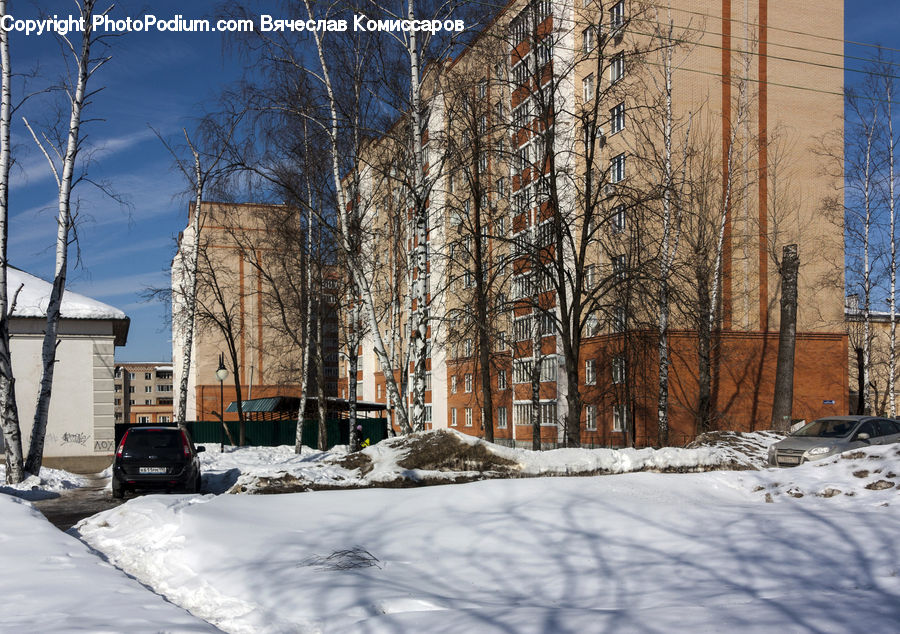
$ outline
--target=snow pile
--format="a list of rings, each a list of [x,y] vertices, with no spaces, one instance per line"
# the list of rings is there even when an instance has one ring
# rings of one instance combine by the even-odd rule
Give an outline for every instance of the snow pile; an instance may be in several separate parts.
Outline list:
[[[4,464],[0,464],[0,484],[0,492],[32,501],[37,500],[58,497],[59,492],[84,486],[89,482],[86,478],[63,470],[41,467],[40,476],[28,476],[23,482],[13,485],[6,485],[6,469]]]
[[[83,521],[73,530],[125,571],[228,632],[320,631],[325,632],[670,632],[894,632],[900,619],[900,571],[895,544],[900,528],[900,504],[880,505],[860,495],[829,498],[780,496],[780,504],[766,504],[758,484],[773,489],[784,485],[858,481],[863,489],[870,479],[852,476],[858,460],[885,479],[896,457],[874,450],[861,457],[787,470],[729,471],[675,475],[647,472],[602,477],[503,479],[425,488],[382,488],[268,496],[145,496]]]
[[[0,577],[0,594],[4,599],[4,606],[0,613],[0,632],[41,632],[47,634],[69,632],[213,632],[210,626],[169,603],[106,563],[81,542],[57,530],[26,502],[0,494],[0,559],[3,563],[3,573]]]
[[[217,445],[207,445],[208,452],[202,454],[205,491],[245,493],[282,492],[378,486],[413,486],[425,484],[457,483],[485,479],[519,477],[613,474],[641,471],[681,472],[726,469],[751,469],[765,466],[767,446],[781,437],[764,431],[751,434],[725,434],[717,441],[709,439],[694,448],[628,449],[561,449],[540,451],[503,447],[451,430],[437,430],[388,439],[354,454],[349,454],[346,445],[322,452],[304,447],[302,455],[298,457],[289,446],[230,449],[219,454]]]
[[[900,443],[850,451],[823,460],[810,462],[787,469],[774,469],[762,474],[747,474],[747,483],[753,485],[754,492],[764,497],[767,502],[783,502],[803,498],[825,498],[832,504],[876,504],[881,505],[900,504]]]
[[[761,431],[745,433],[728,431],[714,431],[702,434],[689,444],[686,448],[712,447],[716,448],[733,462],[736,468],[762,469],[768,467],[768,448],[773,444],[783,439],[785,434],[772,431]]]

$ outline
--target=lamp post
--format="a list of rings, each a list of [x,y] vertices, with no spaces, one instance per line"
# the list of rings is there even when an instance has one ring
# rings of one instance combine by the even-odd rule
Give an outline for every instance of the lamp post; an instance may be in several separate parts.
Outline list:
[[[220,384],[220,409],[223,428],[227,429],[224,416],[225,413],[224,408],[224,390],[223,388],[225,379],[227,379],[229,373],[224,364],[224,354],[220,352],[219,361],[219,366],[215,373],[216,376]]]

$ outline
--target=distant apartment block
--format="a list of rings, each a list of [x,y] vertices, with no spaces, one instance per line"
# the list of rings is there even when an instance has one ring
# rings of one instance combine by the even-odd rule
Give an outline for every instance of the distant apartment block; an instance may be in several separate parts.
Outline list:
[[[168,423],[173,421],[173,368],[170,362],[135,362],[118,364],[115,369],[114,396],[115,423]]]

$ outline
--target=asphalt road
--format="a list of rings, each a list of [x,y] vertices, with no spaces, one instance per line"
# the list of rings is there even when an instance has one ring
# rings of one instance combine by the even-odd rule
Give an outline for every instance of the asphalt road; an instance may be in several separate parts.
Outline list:
[[[32,504],[44,514],[47,519],[61,530],[65,531],[72,527],[80,520],[100,512],[120,505],[124,501],[114,499],[107,487],[110,478],[105,478],[98,474],[85,475],[90,481],[87,486],[62,493],[59,497],[36,501]]]

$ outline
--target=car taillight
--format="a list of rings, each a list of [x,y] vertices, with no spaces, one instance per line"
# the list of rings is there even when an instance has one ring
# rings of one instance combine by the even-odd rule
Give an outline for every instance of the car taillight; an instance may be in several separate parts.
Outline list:
[[[186,436],[185,437],[184,431],[181,431],[181,435],[183,447],[184,456],[190,458],[191,456],[190,446]]]
[[[123,453],[124,447],[125,442],[130,431],[130,428],[124,434],[116,451],[116,457],[121,458]]]

